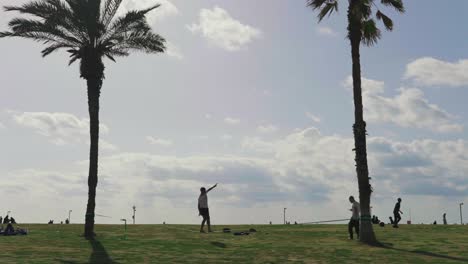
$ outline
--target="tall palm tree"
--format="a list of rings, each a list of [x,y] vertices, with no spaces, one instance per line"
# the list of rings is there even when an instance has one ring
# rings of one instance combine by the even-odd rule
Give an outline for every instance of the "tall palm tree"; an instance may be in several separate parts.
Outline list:
[[[105,57],[115,62],[115,57],[122,56],[128,56],[130,51],[141,51],[149,53],[165,52],[165,40],[160,35],[153,33],[145,18],[147,14],[161,5],[155,5],[147,9],[131,11],[120,17],[116,16],[117,11],[123,0],[35,0],[20,6],[5,6],[4,11],[16,11],[27,16],[13,19],[8,24],[10,31],[0,33],[0,37],[18,37],[31,39],[48,45],[42,52],[43,57],[61,49],[66,49],[70,55],[69,65],[78,60],[80,64],[80,76],[87,81],[88,108],[90,119],[90,157],[88,183],[89,190],[85,221],[84,236],[91,239],[94,235],[94,221],[96,188],[98,181],[99,104],[99,99],[104,76],[104,65],[103,61]]]
[[[378,11],[375,14],[375,18],[382,21],[386,29],[390,31],[393,29],[393,21],[387,16],[379,10],[375,0],[348,0],[349,3],[347,16],[348,20],[348,37],[351,45],[352,65],[354,112],[355,122],[353,126],[354,139],[355,143],[355,157],[361,207],[361,216],[360,241],[372,245],[378,244],[372,226],[370,212],[370,197],[372,192],[372,188],[369,182],[370,179],[368,170],[366,144],[366,125],[363,115],[363,110],[361,80],[360,49],[361,42],[365,45],[370,46],[374,45],[381,37],[381,32],[377,26],[374,18],[373,7]],[[334,11],[338,11],[338,0],[307,0],[307,5],[314,10],[318,10],[318,15],[319,23],[326,15],[331,15]],[[382,5],[391,7],[401,13],[405,12],[402,0],[379,0]]]

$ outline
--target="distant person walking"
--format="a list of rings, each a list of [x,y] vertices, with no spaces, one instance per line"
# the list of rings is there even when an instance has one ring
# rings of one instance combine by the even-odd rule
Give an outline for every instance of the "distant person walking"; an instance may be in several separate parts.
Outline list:
[[[198,199],[198,207],[199,213],[203,218],[201,225],[200,231],[201,233],[205,233],[204,229],[205,221],[207,224],[208,228],[208,232],[212,232],[210,222],[210,218],[208,204],[208,200],[207,193],[213,189],[218,185],[216,184],[207,190],[204,187],[200,188],[200,195]]]
[[[349,239],[353,239],[353,226],[359,240],[359,228],[360,222],[359,224],[360,214],[360,204],[356,201],[355,200],[353,196],[350,196],[349,199],[350,203],[352,203],[352,208],[349,210],[353,213],[352,214],[351,218],[348,224]]]
[[[443,224],[446,225],[447,225],[446,214],[445,212],[443,215]]]
[[[398,228],[399,227],[398,224],[401,219],[401,215],[399,215],[404,213],[400,210],[402,198],[398,198],[397,203],[396,203],[393,211],[394,217],[394,222],[393,226],[394,228]]]

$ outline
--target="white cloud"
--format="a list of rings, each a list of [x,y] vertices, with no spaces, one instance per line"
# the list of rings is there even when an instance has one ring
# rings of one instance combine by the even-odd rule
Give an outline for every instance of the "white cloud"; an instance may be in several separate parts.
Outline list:
[[[153,145],[163,146],[164,147],[168,147],[173,145],[173,142],[170,140],[158,138],[155,138],[151,136],[147,136],[146,138],[149,143]]]
[[[152,6],[158,3],[162,5],[156,9],[152,11],[147,15],[148,23],[153,26],[159,21],[163,19],[168,17],[177,15],[180,13],[178,8],[169,0],[124,0],[119,9],[117,14],[118,16],[123,15],[127,12],[133,10],[141,10]]]
[[[459,132],[463,131],[463,126],[455,122],[455,117],[436,105],[428,102],[422,91],[416,88],[399,88],[399,94],[392,98],[383,96],[384,90],[384,82],[362,78],[363,100],[365,115],[365,119],[372,122],[384,122],[393,123],[399,126],[406,127],[412,127],[431,130],[438,132]],[[345,86],[352,87],[352,78],[350,75],[345,82]]]
[[[354,165],[353,138],[347,137],[322,135],[317,128],[307,128],[293,132],[283,138],[267,141],[248,137],[244,142],[245,155],[200,155],[181,157],[153,155],[146,153],[123,153],[101,157],[97,201],[99,214],[112,215],[112,219],[96,218],[99,223],[116,221],[131,211],[131,206],[135,204],[140,208],[139,223],[156,223],[164,221],[172,223],[194,223],[199,221],[196,214],[196,200],[199,187],[218,182],[218,188],[210,194],[210,205],[214,212],[218,223],[264,223],[284,204],[300,204],[295,213],[297,218],[305,220],[318,219],[310,211],[322,211],[319,218],[330,219],[343,216],[347,211],[346,196],[357,193],[357,184]],[[468,162],[468,142],[463,140],[446,141],[428,140],[417,140],[406,142],[393,141],[385,138],[368,137],[368,155],[370,174],[374,190],[373,197],[374,213],[390,211],[394,196],[404,196],[407,203],[420,197],[428,197],[439,200],[449,197],[468,198]],[[87,171],[88,161],[84,160],[64,171],[19,170],[6,173],[6,178],[16,179],[0,185],[0,192],[8,194],[17,215],[26,221],[27,215],[34,221],[46,222],[43,212],[47,212],[46,217],[62,217],[63,212],[71,208],[77,219],[84,214],[87,195]],[[424,213],[423,219],[431,219],[440,212]],[[64,197],[66,203],[57,203],[57,197]],[[267,207],[272,207],[272,211],[261,211]],[[166,214],[154,214],[155,209]],[[385,199],[392,199],[386,206]],[[247,211],[252,218],[245,218]]]
[[[324,26],[318,26],[317,29],[317,33],[321,35],[330,36],[336,36],[339,34],[332,29],[332,28]]]
[[[306,114],[306,118],[307,117],[313,121],[317,123],[320,123],[321,122],[321,118],[309,112],[304,113]]]
[[[239,119],[234,118],[230,117],[226,117],[224,120],[225,123],[229,125],[236,125],[240,124],[241,120]]]
[[[166,52],[165,52],[168,56],[173,57],[180,60],[184,58],[184,57],[179,48],[171,42],[170,41],[166,41]]]
[[[468,86],[468,60],[460,60],[455,63],[448,62],[429,57],[425,57],[416,60],[408,64],[405,75],[405,79],[413,79],[418,84],[429,86],[437,86],[435,85],[456,87],[463,86]]]
[[[205,118],[208,119],[212,119],[212,115],[210,114],[205,114]]]
[[[221,136],[220,139],[224,141],[228,141],[232,140],[233,136],[229,134],[225,134]]]
[[[244,47],[261,35],[261,31],[248,25],[243,24],[239,21],[234,19],[226,10],[215,6],[212,10],[208,9],[201,9],[199,16],[199,22],[186,26],[193,34],[200,34],[214,44],[228,51],[237,51]]]
[[[35,112],[26,112],[8,111],[17,125],[32,129],[38,134],[48,138],[53,144],[61,146],[66,145],[72,145],[89,144],[89,119],[85,118],[79,118],[73,114],[65,113]],[[105,140],[100,139],[101,149],[111,150],[115,150],[118,148]],[[109,133],[109,129],[105,124],[101,123],[100,126],[100,135],[106,135]]]
[[[257,127],[257,131],[261,133],[265,133],[265,134],[269,133],[273,133],[277,131],[278,131],[278,127],[275,126],[271,124],[267,125],[261,125]]]

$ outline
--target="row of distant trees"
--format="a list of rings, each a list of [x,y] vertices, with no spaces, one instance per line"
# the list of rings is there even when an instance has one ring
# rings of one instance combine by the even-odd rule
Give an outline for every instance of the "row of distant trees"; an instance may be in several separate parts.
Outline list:
[[[90,121],[90,143],[88,189],[88,200],[85,218],[84,235],[88,240],[94,237],[95,200],[98,177],[98,158],[100,94],[103,83],[105,66],[103,60],[107,58],[115,62],[116,57],[128,56],[132,51],[143,51],[147,53],[161,53],[165,51],[165,39],[152,31],[145,15],[161,6],[158,4],[146,9],[130,11],[122,16],[116,16],[117,11],[123,0],[38,0],[18,6],[5,6],[4,11],[15,11],[25,16],[12,19],[9,23],[9,31],[0,32],[0,37],[17,37],[35,40],[47,45],[42,52],[43,57],[64,48],[70,55],[69,65],[77,61],[80,65],[80,77],[86,80]],[[366,124],[363,117],[363,110],[361,80],[360,51],[361,43],[368,46],[375,45],[382,35],[376,24],[376,19],[381,20],[388,31],[393,29],[393,21],[379,10],[375,0],[348,0],[348,36],[351,46],[353,86],[353,94],[355,110],[355,121],[353,127],[355,145],[354,149],[362,215],[360,241],[373,245],[377,243],[372,227],[370,213],[370,199],[372,191],[368,169],[366,147]],[[318,21],[338,10],[338,0],[306,0],[307,6],[318,11]],[[402,0],[380,0],[380,4],[393,8],[401,13],[405,12]]]

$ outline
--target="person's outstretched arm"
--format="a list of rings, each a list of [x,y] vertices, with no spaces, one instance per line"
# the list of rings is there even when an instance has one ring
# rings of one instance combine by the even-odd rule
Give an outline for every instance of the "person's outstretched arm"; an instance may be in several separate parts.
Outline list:
[[[212,186],[212,187],[207,190],[207,192],[211,191],[213,189],[217,186],[217,182],[216,184]]]

